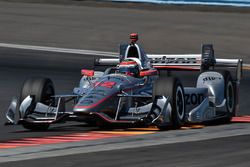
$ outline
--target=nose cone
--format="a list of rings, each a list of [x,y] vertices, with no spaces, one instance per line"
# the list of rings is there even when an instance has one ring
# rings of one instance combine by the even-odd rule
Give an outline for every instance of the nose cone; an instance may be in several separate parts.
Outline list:
[[[119,94],[122,88],[123,89],[132,89],[138,81],[139,80],[129,76],[118,74],[111,74],[102,78],[95,83],[93,85],[86,94],[86,95],[79,99],[78,103],[75,106],[73,110],[76,113],[88,114],[92,112],[111,112],[115,111],[118,103],[119,98],[117,98],[117,94]]]
[[[117,92],[118,94],[118,90],[117,86],[112,87],[106,87],[98,86],[93,88],[86,95],[79,99],[78,103],[75,106],[73,110],[76,113],[81,112],[79,113],[88,114],[91,112],[100,112],[100,111],[105,109],[106,108],[110,108],[110,106],[114,106],[114,100],[117,99],[116,96]]]
[[[73,110],[75,112],[79,112],[89,114],[87,113],[93,112],[97,112],[99,107],[101,107],[102,103],[106,102],[110,97],[111,99],[111,96],[101,96],[103,97],[99,96],[100,97],[96,96],[92,96],[88,95],[85,97],[81,98],[77,104],[75,106]]]

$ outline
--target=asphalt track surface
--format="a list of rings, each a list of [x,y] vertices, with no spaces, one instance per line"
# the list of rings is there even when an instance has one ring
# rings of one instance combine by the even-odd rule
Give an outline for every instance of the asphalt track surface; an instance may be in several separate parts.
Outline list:
[[[157,146],[145,147],[133,149],[127,149],[119,150],[80,154],[58,157],[54,158],[38,159],[26,161],[5,163],[1,164],[1,167],[5,167],[16,166],[14,167],[31,166],[35,165],[38,167],[49,166],[53,165],[54,166],[66,167],[83,166],[99,167],[101,166],[105,167],[116,166],[133,166],[138,167],[143,166],[147,167],[156,166],[165,166],[174,167],[178,166],[199,167],[205,167],[218,166],[233,167],[240,166],[245,167],[249,166],[250,160],[247,158],[250,153],[249,149],[249,136],[241,136],[239,137],[224,138],[204,141],[196,142],[190,142],[167,145],[161,145]]]
[[[85,7],[53,5],[6,3],[0,2],[0,17],[1,25],[0,30],[1,42],[10,43],[85,49],[90,49],[102,51],[116,51],[119,42],[127,41],[129,32],[138,32],[142,35],[140,40],[146,51],[153,53],[199,53],[201,42],[210,42],[215,43],[216,54],[229,58],[243,58],[245,62],[249,63],[249,43],[250,15],[245,13],[224,13],[165,11],[152,11],[140,9],[117,9],[113,7]],[[96,166],[150,166],[154,165],[161,166],[209,166],[249,166],[249,133],[237,133],[237,129],[249,129],[249,124],[233,124],[229,125],[221,125],[200,129],[197,138],[199,140],[199,133],[211,135],[213,131],[221,132],[232,129],[237,136],[199,141],[163,144],[144,147],[87,153],[48,158],[5,163],[1,163],[0,167],[11,166],[42,166],[46,165],[61,166],[77,166],[81,165]],[[30,76],[48,76],[54,81],[58,93],[70,93],[73,87],[78,84],[81,68],[91,68],[92,56],[84,55],[43,52],[5,48],[0,48],[0,88],[1,92],[0,103],[1,114],[0,119],[0,141],[30,137],[41,137],[55,135],[61,135],[96,130],[92,127],[88,127],[83,124],[66,126],[62,125],[56,125],[46,132],[29,132],[18,126],[3,126],[4,120],[4,113],[7,108],[12,97],[18,94],[23,81]],[[240,91],[240,115],[249,115],[250,72],[244,70]],[[172,131],[168,132],[158,132],[152,135],[159,135],[167,137],[172,134],[178,136],[173,140],[180,141],[182,131]],[[189,77],[194,75],[187,75],[184,79],[188,85],[194,83]],[[150,137],[145,135],[136,139],[143,141]],[[193,133],[198,132],[198,130],[189,131]],[[126,145],[126,140],[121,142]],[[119,141],[117,147],[119,148]]]

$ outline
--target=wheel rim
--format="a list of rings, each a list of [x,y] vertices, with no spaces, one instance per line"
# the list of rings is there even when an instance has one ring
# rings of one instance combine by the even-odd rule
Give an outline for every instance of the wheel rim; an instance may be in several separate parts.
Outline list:
[[[185,110],[184,107],[184,97],[182,88],[179,86],[177,87],[176,96],[176,109],[179,119],[182,120],[184,119]]]
[[[231,81],[229,81],[227,85],[227,89],[226,90],[227,92],[226,97],[227,95],[226,100],[227,108],[230,113],[232,113],[234,108],[234,102],[235,104],[234,99],[234,90],[233,85]]]

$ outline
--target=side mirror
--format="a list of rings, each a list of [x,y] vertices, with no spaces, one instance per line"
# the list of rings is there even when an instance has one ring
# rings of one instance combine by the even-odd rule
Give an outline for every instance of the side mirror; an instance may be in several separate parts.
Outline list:
[[[154,69],[152,70],[150,70],[140,71],[140,77],[149,76],[151,76],[158,75],[158,71]]]
[[[94,76],[94,70],[91,70],[83,69],[82,68],[81,73],[83,76],[92,77]]]

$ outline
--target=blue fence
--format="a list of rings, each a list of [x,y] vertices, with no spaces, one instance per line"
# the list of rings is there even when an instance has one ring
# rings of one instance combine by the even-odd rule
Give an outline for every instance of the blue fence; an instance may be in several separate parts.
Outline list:
[[[211,5],[224,6],[228,6],[245,7],[250,7],[250,0],[113,0],[111,1],[126,2],[140,2],[164,4],[180,4],[197,5]]]

